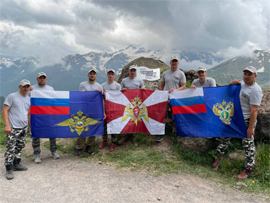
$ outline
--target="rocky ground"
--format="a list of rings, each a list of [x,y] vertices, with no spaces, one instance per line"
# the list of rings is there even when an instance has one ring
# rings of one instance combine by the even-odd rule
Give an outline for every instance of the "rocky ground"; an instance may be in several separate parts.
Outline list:
[[[61,154],[60,159],[56,160],[52,159],[49,150],[42,148],[42,164],[35,164],[33,156],[27,158],[23,157],[23,164],[29,167],[28,171],[21,172],[14,171],[15,179],[10,181],[6,180],[4,167],[0,168],[0,203],[22,202],[26,203],[31,202],[36,202],[40,203],[47,202],[55,202],[59,203],[64,202],[118,202],[182,202],[254,202],[267,202],[268,200],[261,196],[243,193],[241,190],[234,189],[196,176],[182,173],[178,174],[164,175],[157,177],[138,172],[124,171],[119,169],[115,169],[111,164],[101,163],[88,159],[84,160],[67,154]],[[28,143],[25,149],[27,154],[32,152],[31,143]],[[3,154],[1,152],[0,161],[2,167],[4,161]]]

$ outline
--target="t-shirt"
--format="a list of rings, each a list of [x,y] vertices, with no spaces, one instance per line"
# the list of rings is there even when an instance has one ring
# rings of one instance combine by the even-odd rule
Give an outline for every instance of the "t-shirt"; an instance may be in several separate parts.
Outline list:
[[[165,82],[164,90],[167,91],[171,89],[178,89],[180,87],[180,83],[186,83],[186,78],[184,73],[180,70],[173,71],[170,69],[166,71],[165,71],[162,76],[162,82]]]
[[[139,89],[143,87],[145,87],[142,80],[137,78],[131,79],[128,77],[126,78],[124,78],[121,82],[121,88],[124,89],[122,88],[133,89]]]
[[[244,118],[245,119],[251,118],[250,117],[251,110],[250,105],[253,105],[260,106],[260,105],[262,98],[263,95],[261,87],[255,82],[254,84],[250,86],[246,85],[243,81],[241,81],[241,85],[240,98],[241,106]]]
[[[30,108],[30,99],[29,95],[25,96],[22,96],[19,92],[15,92],[8,95],[4,102],[4,104],[10,107],[8,114],[9,122],[12,128],[23,128],[27,126],[28,124],[28,112]]]
[[[95,82],[94,84],[89,83],[89,81],[87,81],[80,83],[79,90],[80,91],[96,91],[96,89],[98,89],[102,91],[103,93],[103,89],[102,87],[99,83]]]
[[[118,83],[114,81],[112,82],[114,83],[110,83],[106,82],[102,83],[102,86],[104,91],[109,90],[121,90],[121,85]]]
[[[208,77],[206,77],[206,79],[204,83],[202,83],[204,84],[200,83],[199,79],[197,79],[193,80],[192,85],[195,85],[197,87],[216,87],[216,83],[215,79]]]
[[[40,85],[36,84],[32,86],[33,88],[33,90],[37,90],[40,91],[38,90],[45,91],[54,91],[54,88],[48,85],[42,86],[38,86]]]

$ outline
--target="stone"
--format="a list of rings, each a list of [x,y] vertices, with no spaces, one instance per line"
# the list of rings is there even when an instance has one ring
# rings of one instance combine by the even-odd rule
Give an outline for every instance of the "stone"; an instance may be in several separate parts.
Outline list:
[[[184,149],[190,150],[196,153],[199,153],[206,152],[215,148],[214,146],[215,142],[215,138],[211,138],[193,137],[178,137],[177,140],[178,143],[181,148]]]

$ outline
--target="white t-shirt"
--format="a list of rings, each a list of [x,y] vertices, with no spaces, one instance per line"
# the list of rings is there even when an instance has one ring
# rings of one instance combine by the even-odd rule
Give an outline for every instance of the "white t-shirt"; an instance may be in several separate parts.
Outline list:
[[[36,84],[32,86],[33,88],[33,90],[44,91],[54,91],[54,88],[48,85],[42,86],[38,86],[40,85]]]
[[[96,91],[96,89],[98,89],[102,91],[103,93],[103,89],[102,87],[99,83],[95,82],[94,84],[89,83],[89,81],[87,81],[80,83],[79,90],[80,91]]]
[[[243,81],[241,81],[241,85],[240,98],[241,106],[244,118],[245,119],[251,118],[250,117],[251,110],[250,105],[253,105],[260,106],[260,105],[262,98],[263,95],[261,87],[255,82],[254,84],[250,86],[246,85]]]
[[[23,128],[27,126],[28,124],[28,114],[30,107],[30,99],[29,95],[23,96],[18,92],[16,92],[8,95],[4,102],[4,104],[10,107],[8,114],[9,122],[12,128]]]

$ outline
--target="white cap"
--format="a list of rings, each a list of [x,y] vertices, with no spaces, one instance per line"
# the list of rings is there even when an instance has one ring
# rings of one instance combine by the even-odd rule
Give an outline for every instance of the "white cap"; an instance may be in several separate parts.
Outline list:
[[[207,72],[207,69],[204,67],[200,66],[199,68],[198,66],[197,72],[202,71]]]
[[[131,65],[129,68],[129,70],[133,69],[137,69],[137,65]]]
[[[96,73],[97,73],[95,69],[91,69],[91,71],[90,69],[88,73],[92,72],[92,71]]]
[[[110,69],[106,71],[108,72],[107,73],[111,72],[115,73],[115,70],[114,69]]]
[[[251,66],[246,67],[243,71],[243,72],[247,70],[248,71],[252,73],[255,73],[257,76],[257,71],[255,67]]]
[[[21,80],[19,85],[21,86],[30,85],[31,85],[29,80],[25,79]]]
[[[39,79],[39,77],[43,76],[47,77],[45,73],[44,72],[40,72],[40,74],[39,72],[37,76]]]
[[[173,59],[174,60],[180,61],[179,60],[177,56],[172,56],[170,60],[170,63]]]

